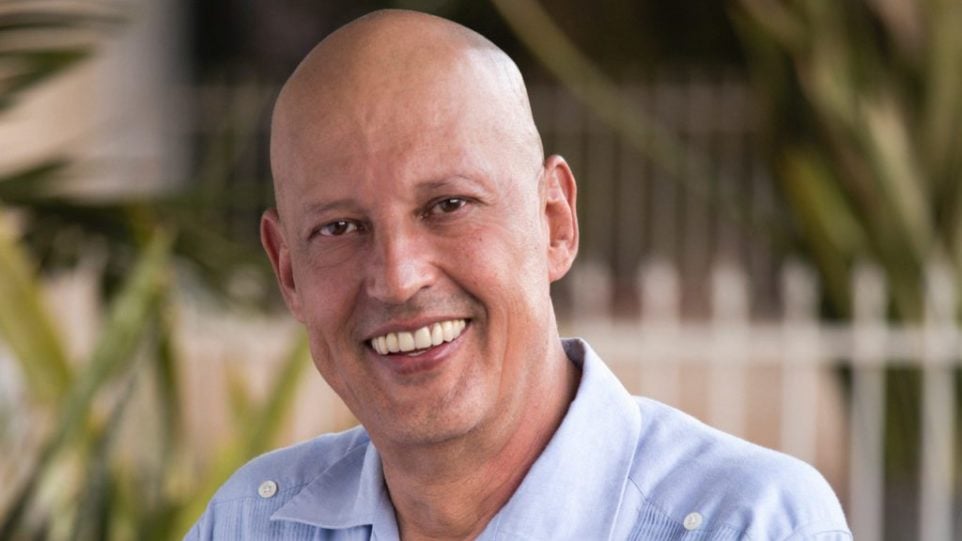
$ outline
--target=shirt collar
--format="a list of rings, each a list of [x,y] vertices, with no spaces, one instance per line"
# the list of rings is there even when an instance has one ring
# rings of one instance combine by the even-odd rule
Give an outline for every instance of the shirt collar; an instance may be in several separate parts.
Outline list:
[[[580,339],[564,340],[565,350],[569,358],[582,368],[582,376],[576,396],[559,428],[518,489],[488,527],[483,538],[491,534],[496,538],[587,539],[608,538],[614,524],[632,465],[641,427],[641,413],[633,399],[587,343]]]
[[[271,516],[271,520],[281,520],[292,521],[327,529],[344,529],[362,526],[373,526],[374,538],[395,539],[399,537],[393,508],[383,480],[383,472],[380,458],[375,447],[369,442],[365,445],[359,445],[313,480]]]
[[[492,520],[481,537],[596,538],[611,531],[634,457],[641,426],[640,410],[618,380],[584,340],[570,339],[563,343],[568,358],[583,370],[578,391],[562,423],[513,496]],[[398,538],[397,527],[392,506],[384,484],[380,459],[374,446],[370,443],[357,447],[315,479],[272,515],[272,520],[286,520],[332,529],[372,525],[377,538]]]

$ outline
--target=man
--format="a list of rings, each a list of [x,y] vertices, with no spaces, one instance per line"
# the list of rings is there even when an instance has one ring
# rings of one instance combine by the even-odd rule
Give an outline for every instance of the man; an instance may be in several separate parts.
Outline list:
[[[838,501],[819,474],[803,463],[717,432],[679,412],[649,400],[632,398],[584,342],[559,338],[548,286],[567,272],[578,249],[574,177],[560,156],[544,157],[519,70],[505,54],[478,34],[445,20],[414,12],[384,11],[368,15],[331,34],[308,55],[282,89],[273,115],[271,151],[277,206],[262,218],[261,235],[289,309],[307,328],[315,366],[363,425],[263,456],[243,467],[223,486],[187,538],[196,539],[667,539],[689,535],[699,539],[850,539]]]

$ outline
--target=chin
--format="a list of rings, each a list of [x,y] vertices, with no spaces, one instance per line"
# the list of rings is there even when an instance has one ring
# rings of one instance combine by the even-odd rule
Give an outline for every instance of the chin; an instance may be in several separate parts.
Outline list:
[[[407,422],[400,422],[386,431],[382,431],[381,439],[385,439],[396,445],[418,447],[440,445],[454,441],[470,433],[472,429],[459,426],[440,426],[419,422],[415,423]]]
[[[424,408],[423,410],[392,415],[394,422],[389,422],[382,432],[383,436],[399,444],[420,446],[444,444],[468,435],[479,427],[483,420],[482,408],[472,407],[463,402],[457,405],[450,405]]]

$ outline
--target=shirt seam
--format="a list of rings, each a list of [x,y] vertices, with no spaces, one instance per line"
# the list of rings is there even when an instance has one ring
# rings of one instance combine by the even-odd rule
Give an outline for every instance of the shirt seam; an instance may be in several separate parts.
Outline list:
[[[244,502],[263,500],[265,498],[248,495],[241,495],[232,498],[215,500],[210,502],[210,507],[215,508],[227,504],[234,504]],[[283,498],[298,492],[310,482],[305,482],[278,491],[271,499],[278,497]]]
[[[653,499],[637,484],[633,478],[629,475],[628,480],[637,490],[647,504],[651,505],[655,510],[669,519],[672,523],[678,527],[684,527],[684,523],[676,518],[662,507],[658,502]],[[722,529],[732,531],[741,539],[746,539],[752,541],[754,538],[746,533],[748,528],[741,528],[731,525],[726,521],[722,520],[712,523],[709,527],[696,529],[691,531],[698,532],[716,532]],[[638,539],[637,532],[644,524],[640,522],[633,528],[632,539]],[[784,541],[790,541],[789,538]]]
[[[679,526],[683,526],[683,522],[677,519],[656,501],[652,498],[643,490],[640,487],[630,475],[628,480],[636,489],[645,501],[663,515],[669,518],[674,523]]]

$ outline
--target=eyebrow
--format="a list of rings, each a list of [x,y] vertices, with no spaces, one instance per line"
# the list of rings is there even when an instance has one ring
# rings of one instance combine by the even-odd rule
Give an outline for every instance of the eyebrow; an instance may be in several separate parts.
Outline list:
[[[421,198],[445,189],[449,189],[455,185],[467,183],[486,192],[492,190],[487,177],[471,177],[463,175],[452,175],[432,180],[424,181],[413,187],[416,197]],[[343,211],[358,212],[362,210],[361,206],[353,198],[344,198],[326,202],[305,203],[301,206],[303,213],[307,218],[325,214],[330,212]]]

